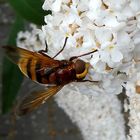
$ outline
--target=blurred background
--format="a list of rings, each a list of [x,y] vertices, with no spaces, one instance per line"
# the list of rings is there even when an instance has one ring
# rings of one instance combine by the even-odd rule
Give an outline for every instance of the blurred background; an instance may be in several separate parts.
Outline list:
[[[40,88],[39,85],[35,84],[30,80],[22,76],[22,75],[16,66],[11,63],[4,55],[3,51],[0,47],[0,107],[0,140],[29,140],[27,139],[34,140],[47,140],[45,139],[52,140],[83,140],[80,132],[76,126],[69,118],[64,112],[63,110],[59,108],[53,99],[51,99],[37,110],[32,113],[20,118],[14,119],[11,112],[14,104],[22,99],[24,95],[28,94],[33,90]],[[42,10],[41,6],[43,2],[42,0],[38,0],[36,3],[34,0],[0,0],[0,46],[7,44],[13,45],[16,44],[16,39],[17,33],[21,30],[28,28],[29,23],[34,23],[38,25],[38,26],[42,24],[44,19],[44,15],[48,14],[50,11],[47,13]]]

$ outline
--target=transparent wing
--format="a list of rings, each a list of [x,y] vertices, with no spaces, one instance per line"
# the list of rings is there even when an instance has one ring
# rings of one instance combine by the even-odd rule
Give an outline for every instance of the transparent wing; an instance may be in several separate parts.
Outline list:
[[[35,60],[39,60],[43,62],[42,63],[50,65],[54,64],[53,65],[59,64],[58,63],[58,61],[53,59],[53,58],[50,57],[46,55],[45,56],[39,53],[30,51],[22,48],[10,46],[3,46],[3,47],[6,51],[6,53],[11,60],[15,63],[18,64],[18,62],[22,59],[31,59],[31,58]]]
[[[56,94],[57,92],[61,90],[64,85],[60,85],[58,86],[53,86],[48,88],[47,90],[43,90],[38,92],[32,92],[29,96],[25,97],[25,98],[18,107],[16,113],[16,114],[20,116],[23,115],[24,115],[32,111],[37,108],[42,104],[46,102],[49,98]]]
[[[39,53],[30,51],[22,48],[10,46],[3,46],[3,47],[5,50],[8,57],[15,63],[19,66],[22,71],[23,69],[23,73],[24,72],[27,66],[28,61],[32,61],[32,64],[30,64],[34,66],[34,64],[38,62],[38,64],[39,62],[41,66],[40,69],[43,69],[45,67],[50,67],[50,68],[54,67],[58,67],[60,63],[59,62],[58,60],[53,60],[55,59],[48,57],[50,56],[45,55],[45,56]]]

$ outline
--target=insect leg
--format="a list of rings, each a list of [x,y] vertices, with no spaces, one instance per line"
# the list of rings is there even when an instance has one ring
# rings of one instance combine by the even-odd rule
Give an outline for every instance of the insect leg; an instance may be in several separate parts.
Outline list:
[[[94,50],[90,52],[77,56],[74,56],[70,58],[70,62],[71,61],[80,57],[88,55],[98,51],[97,49],[95,50]]]
[[[60,54],[64,49],[66,45],[68,38],[67,36],[65,39],[65,40],[64,44],[62,48],[53,58],[54,58]]]
[[[46,45],[45,50],[40,50],[37,52],[43,55],[46,56],[46,54],[43,53],[47,53],[48,49],[47,41],[45,41],[45,47]],[[47,55],[47,56],[48,56],[49,55]]]

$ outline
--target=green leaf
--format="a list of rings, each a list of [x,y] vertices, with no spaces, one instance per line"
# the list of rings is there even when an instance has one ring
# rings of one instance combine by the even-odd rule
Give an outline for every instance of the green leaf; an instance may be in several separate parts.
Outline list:
[[[22,75],[18,68],[15,64],[11,63],[11,61],[6,57],[4,57],[3,63],[2,80],[2,113],[6,113],[12,106],[14,100],[17,94],[23,79]],[[24,27],[24,23],[22,18],[18,16],[17,17],[14,24],[13,25],[9,38],[8,43],[6,44],[14,46],[16,45],[16,38],[17,34],[21,29],[22,31]]]
[[[51,13],[49,12],[51,11],[45,11],[42,9],[43,1],[41,0],[9,0],[9,2],[11,5],[15,10],[18,14],[27,20],[34,23],[39,25],[43,25],[44,23],[44,16]]]

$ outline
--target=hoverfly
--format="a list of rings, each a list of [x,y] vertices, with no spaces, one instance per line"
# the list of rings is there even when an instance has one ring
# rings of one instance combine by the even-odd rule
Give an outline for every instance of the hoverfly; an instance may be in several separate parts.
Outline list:
[[[46,91],[46,89],[38,92],[34,92],[27,96],[21,103],[18,108],[17,114],[19,115],[23,115],[30,112],[35,109],[43,103],[49,98],[56,94],[59,91],[67,84],[71,82],[80,82],[91,81],[89,80],[84,80],[85,76],[87,75],[89,67],[89,63],[87,63],[80,59],[78,58],[96,52],[97,50],[92,51],[79,56],[76,56],[72,57],[68,60],[55,60],[55,57],[60,54],[63,50],[65,48],[68,37],[66,37],[65,40],[64,44],[61,50],[53,57],[52,58],[45,54],[44,52],[46,52],[47,48],[47,43],[46,46],[46,50],[41,50],[38,52],[34,52],[21,48],[9,46],[5,46],[3,47],[5,50],[7,55],[14,63],[18,65],[22,73],[29,78],[34,81],[35,81],[40,84],[46,85],[50,85]],[[95,82],[97,81],[92,81]]]

